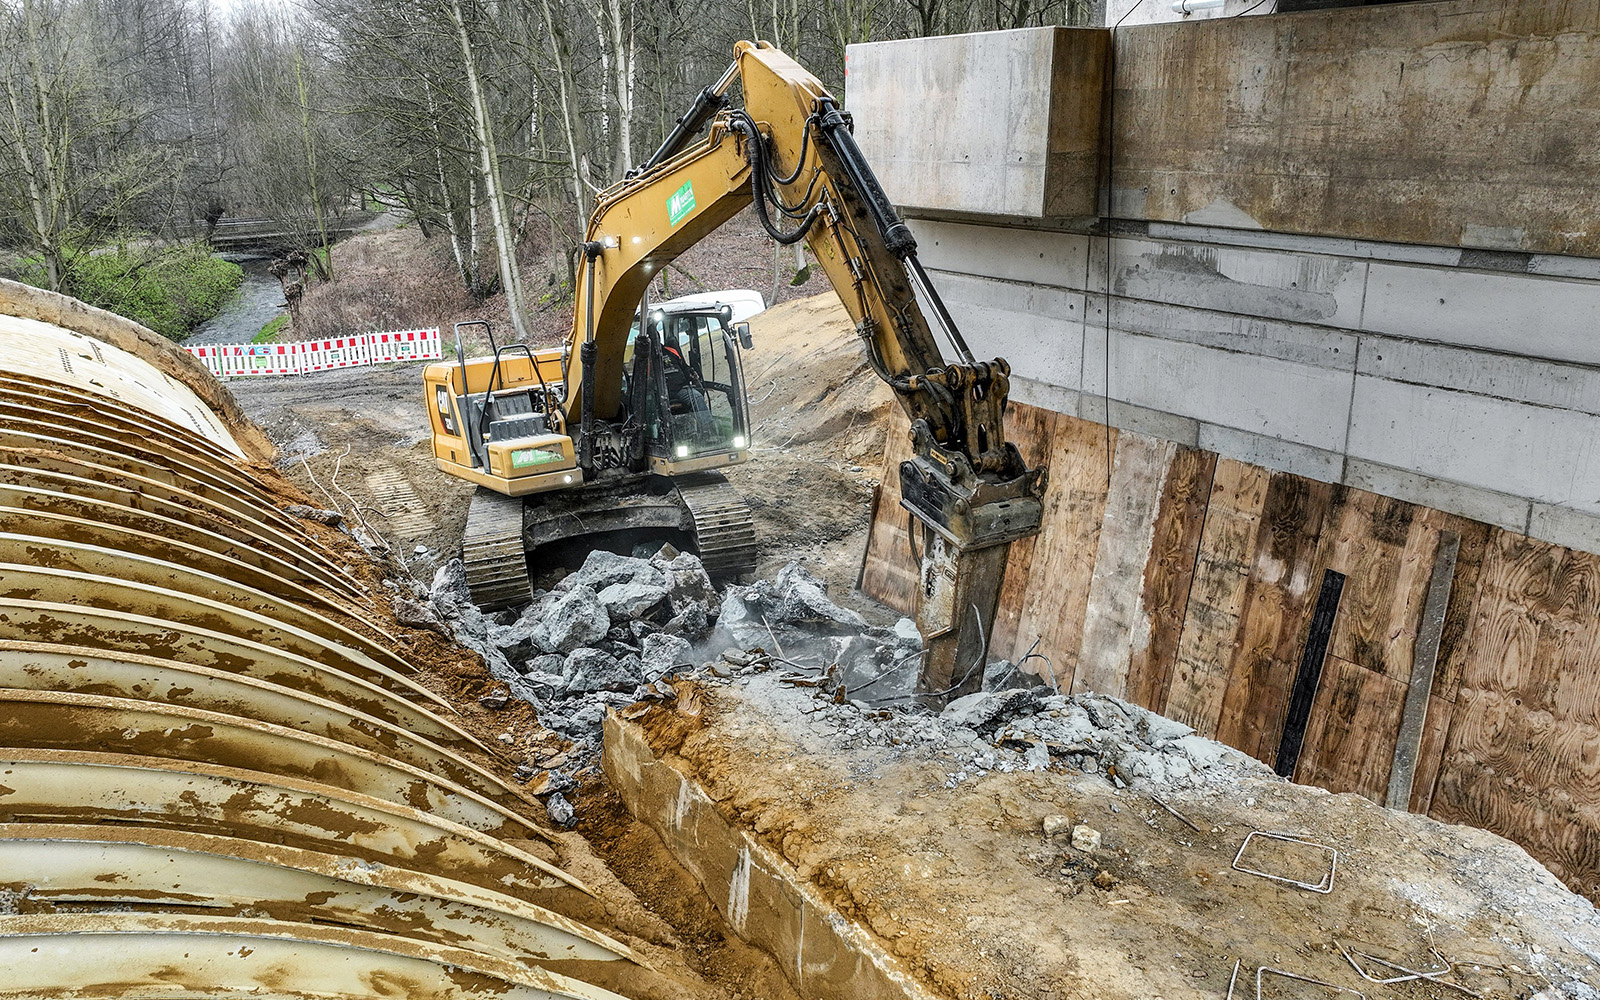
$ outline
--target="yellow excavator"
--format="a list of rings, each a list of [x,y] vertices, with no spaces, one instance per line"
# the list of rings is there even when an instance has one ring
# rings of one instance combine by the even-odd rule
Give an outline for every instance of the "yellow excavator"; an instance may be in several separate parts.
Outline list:
[[[565,346],[536,351],[522,344],[491,345],[492,355],[467,359],[457,343],[457,360],[430,365],[423,374],[438,467],[480,485],[469,510],[463,553],[474,598],[489,609],[529,600],[528,560],[549,549],[590,547],[675,532],[697,550],[714,576],[751,569],[756,549],[749,508],[718,470],[749,460],[750,426],[741,362],[749,329],[719,305],[651,306],[646,293],[655,274],[752,204],[766,232],[781,244],[806,242],[855,323],[871,366],[911,417],[913,454],[899,469],[902,500],[921,565],[916,619],[925,641],[919,690],[942,699],[978,689],[1010,543],[1039,531],[1046,470],[1028,467],[1004,431],[1010,368],[1003,360],[976,361],[916,256],[916,240],[889,202],[852,136],[852,121],[816,78],[769,43],[740,41],[728,71],[704,91],[648,160],[599,196],[581,250],[573,328]],[[925,318],[920,295],[950,351],[948,361]],[[737,79],[745,104],[735,108],[726,96]]]

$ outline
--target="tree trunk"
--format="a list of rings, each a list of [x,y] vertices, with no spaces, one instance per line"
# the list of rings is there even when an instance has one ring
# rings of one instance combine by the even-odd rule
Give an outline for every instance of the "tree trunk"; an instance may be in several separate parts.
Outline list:
[[[523,292],[515,255],[515,244],[500,177],[498,157],[484,92],[460,0],[451,0],[451,14],[456,28],[466,74],[472,115],[480,151],[480,168],[495,237],[502,286],[517,341],[525,343],[529,338]]]
[[[582,123],[576,113],[572,103],[578,90],[564,28],[555,18],[550,0],[540,0],[557,69],[558,91],[564,133],[568,150],[574,198],[577,215],[577,231],[581,236],[587,229],[590,202],[582,173],[582,161],[586,144]]]
[[[297,50],[294,59],[294,70],[299,106],[302,140],[307,167],[309,192],[323,256],[319,270],[324,271],[324,279],[331,283],[336,278],[326,222],[320,197],[315,144],[312,132],[308,96],[303,73],[303,60],[301,52]]]

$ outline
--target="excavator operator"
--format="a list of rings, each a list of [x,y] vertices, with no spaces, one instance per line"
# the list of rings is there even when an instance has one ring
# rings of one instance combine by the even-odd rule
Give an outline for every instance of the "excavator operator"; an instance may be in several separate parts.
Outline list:
[[[682,334],[676,331],[669,332],[659,326],[663,347],[663,370],[673,415],[688,414],[693,416],[694,432],[698,440],[706,440],[715,436],[715,427],[705,389],[699,374],[692,363],[682,353]]]

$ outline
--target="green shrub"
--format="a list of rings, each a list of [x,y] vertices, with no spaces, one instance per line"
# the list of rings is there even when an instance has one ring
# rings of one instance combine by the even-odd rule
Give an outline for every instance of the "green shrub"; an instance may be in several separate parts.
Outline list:
[[[66,252],[66,274],[62,291],[85,302],[132,319],[169,338],[179,340],[190,334],[197,325],[215,315],[243,280],[243,270],[239,265],[213,256],[204,242],[164,245],[142,241],[88,249],[72,248]],[[43,286],[43,262],[33,259],[23,261],[21,280]]]

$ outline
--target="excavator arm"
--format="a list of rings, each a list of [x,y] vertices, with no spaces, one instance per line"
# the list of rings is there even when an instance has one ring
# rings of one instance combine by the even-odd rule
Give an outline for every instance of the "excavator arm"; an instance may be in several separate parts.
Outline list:
[[[890,386],[911,420],[912,456],[899,469],[902,501],[915,522],[911,528],[920,563],[916,621],[927,643],[918,688],[935,702],[979,688],[1010,542],[1038,532],[1046,476],[1043,468],[1029,468],[1004,431],[1010,367],[1002,360],[975,360],[918,260],[915,238],[893,209],[852,137],[850,119],[816,78],[767,42],[738,42],[734,63],[715,85],[703,91],[663,144],[637,171],[602,194],[590,221],[578,275],[576,319],[568,344],[567,396],[562,406],[568,427],[581,427],[580,451],[596,422],[620,412],[624,346],[637,308],[652,278],[663,267],[752,203],[769,234],[784,244],[805,240],[855,323],[874,372]],[[725,95],[736,78],[742,84],[744,108],[731,107]],[[926,303],[949,352],[942,351],[920,303]]]

